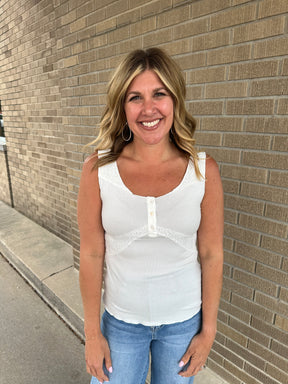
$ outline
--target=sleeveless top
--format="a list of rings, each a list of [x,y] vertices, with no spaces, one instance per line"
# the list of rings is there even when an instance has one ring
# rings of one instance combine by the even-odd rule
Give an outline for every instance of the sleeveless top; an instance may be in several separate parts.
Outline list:
[[[104,275],[104,295],[103,299],[105,308],[109,313],[118,319],[130,323],[152,326],[182,322],[194,316],[201,309],[201,271],[198,259],[197,242],[197,232],[201,218],[201,202],[203,198],[205,189],[205,161],[207,155],[203,152],[198,154],[200,171],[203,178],[197,178],[192,160],[189,161],[184,177],[178,186],[170,192],[159,197],[134,195],[124,184],[119,173],[117,163],[113,162],[99,168],[98,173],[102,206],[102,221],[105,234],[105,253],[106,269]]]

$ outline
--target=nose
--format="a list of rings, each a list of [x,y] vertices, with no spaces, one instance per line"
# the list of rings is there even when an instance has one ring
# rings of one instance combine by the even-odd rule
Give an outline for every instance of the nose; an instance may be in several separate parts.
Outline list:
[[[148,97],[150,98],[145,98],[143,102],[143,111],[146,115],[150,115],[153,114],[154,110],[155,110],[155,106],[152,98]]]

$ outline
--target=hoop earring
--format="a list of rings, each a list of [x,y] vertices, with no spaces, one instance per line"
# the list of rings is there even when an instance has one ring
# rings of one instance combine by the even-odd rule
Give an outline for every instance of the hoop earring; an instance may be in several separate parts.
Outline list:
[[[128,125],[128,123],[126,122],[122,130],[121,134],[122,138],[125,142],[129,142],[131,140],[132,136],[132,132]],[[129,135],[128,137],[124,137],[124,131],[126,127],[127,127],[129,131]]]

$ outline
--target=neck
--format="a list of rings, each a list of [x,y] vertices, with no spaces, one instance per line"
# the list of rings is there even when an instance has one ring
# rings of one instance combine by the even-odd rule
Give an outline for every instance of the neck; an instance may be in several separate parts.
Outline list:
[[[177,150],[173,143],[168,140],[164,142],[159,143],[155,145],[151,145],[147,144],[139,143],[136,140],[127,146],[127,150],[129,150],[129,156],[130,156],[137,161],[141,162],[145,162],[147,164],[157,164],[166,161],[176,154],[175,153]]]

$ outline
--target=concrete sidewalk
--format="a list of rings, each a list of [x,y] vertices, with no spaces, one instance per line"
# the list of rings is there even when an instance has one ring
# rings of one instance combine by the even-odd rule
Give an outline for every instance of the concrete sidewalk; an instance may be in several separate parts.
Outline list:
[[[37,224],[27,218],[15,210],[0,201],[0,251],[3,255],[35,290],[42,298],[68,325],[82,340],[84,340],[83,319],[83,312],[78,281],[78,271],[74,269],[73,262],[72,247],[68,244]],[[195,380],[195,384],[227,384],[226,382],[207,368],[198,374]]]

